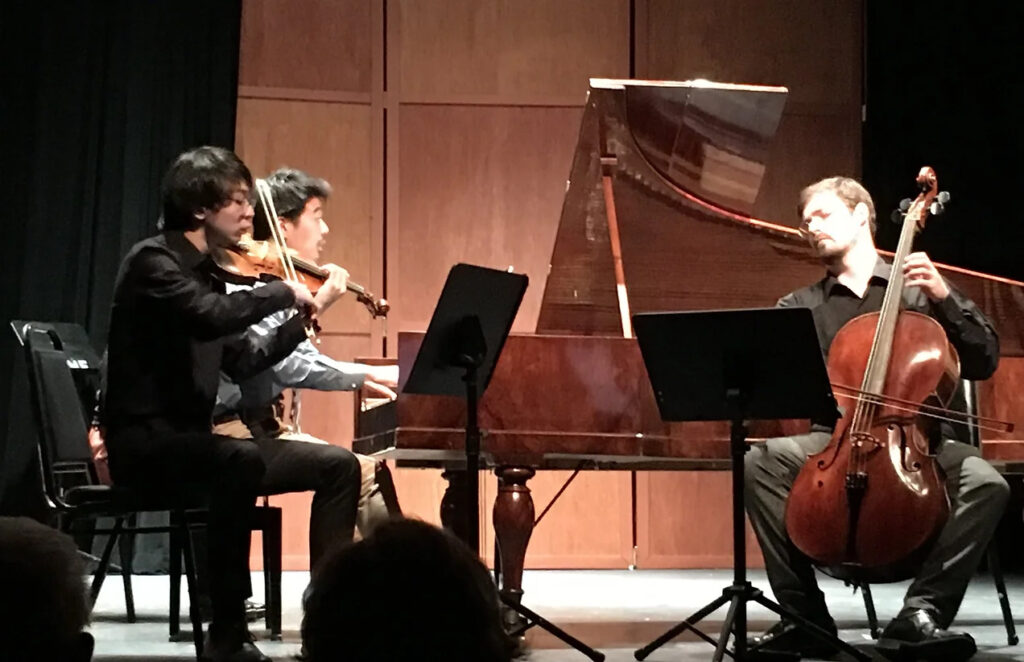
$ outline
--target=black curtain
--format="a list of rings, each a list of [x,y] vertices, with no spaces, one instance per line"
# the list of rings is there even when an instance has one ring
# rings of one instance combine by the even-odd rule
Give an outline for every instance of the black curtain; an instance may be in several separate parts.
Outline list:
[[[942,3],[929,3],[868,0],[866,16],[866,85],[867,121],[864,128],[863,178],[876,200],[881,221],[878,234],[879,244],[892,250],[898,241],[898,226],[885,220],[900,199],[915,196],[913,180],[920,165],[934,166],[942,189],[948,189],[952,197],[947,213],[931,219],[915,244],[940,261],[1024,281],[1024,217],[1018,204],[1024,189],[1024,170],[1019,161],[1024,151],[1020,99],[1024,97],[1024,34],[1024,5],[1020,3]],[[1024,532],[1021,522],[1024,487],[1019,477],[1008,477],[1013,494],[995,540],[1005,570],[1020,572],[1024,567],[1018,544]]]
[[[113,282],[121,257],[134,242],[154,232],[159,210],[159,181],[175,154],[202,143],[233,147],[236,102],[241,2],[189,0],[170,2],[111,1],[17,3],[19,11],[6,4],[0,28],[4,67],[2,149],[4,174],[3,224],[5,252],[1,284],[4,327],[12,319],[67,321],[84,324],[98,350],[105,341]],[[10,329],[0,329],[0,404],[4,413],[0,433],[0,513],[9,514],[30,510],[26,497],[38,492],[29,469],[33,443],[20,354]]]
[[[1024,188],[1024,168],[1019,160],[1024,152],[1020,99],[1024,97],[1024,76],[1020,73],[1024,55],[1024,4],[971,2],[949,3],[898,2],[867,0],[865,89],[867,120],[864,127],[863,178],[877,203],[880,220],[878,238],[881,246],[894,249],[900,228],[887,219],[901,199],[916,196],[913,180],[922,164],[935,167],[941,189],[950,191],[952,201],[944,215],[931,219],[915,244],[941,262],[1024,280],[1024,221],[1017,205]]]

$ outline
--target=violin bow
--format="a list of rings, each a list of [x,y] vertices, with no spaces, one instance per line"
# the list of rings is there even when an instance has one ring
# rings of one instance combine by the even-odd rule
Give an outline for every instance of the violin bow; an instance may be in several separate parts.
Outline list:
[[[277,224],[278,215],[272,197],[272,192],[268,183],[263,179],[256,179],[254,183],[259,199],[269,226],[271,238],[278,252],[278,256],[281,261],[284,273],[287,279],[295,282],[299,282],[291,255],[287,250],[287,246]],[[315,330],[307,324],[306,333],[310,340],[318,342]]]

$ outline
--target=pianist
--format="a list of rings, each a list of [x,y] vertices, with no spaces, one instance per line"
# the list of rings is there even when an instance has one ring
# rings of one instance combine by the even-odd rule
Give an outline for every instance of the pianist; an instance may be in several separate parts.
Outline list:
[[[951,513],[935,544],[906,593],[903,608],[886,628],[878,645],[883,653],[907,659],[967,660],[977,650],[971,635],[948,631],[973,574],[1001,516],[1009,493],[1007,484],[972,445],[956,442],[945,429],[937,460],[947,477]],[[832,177],[808,186],[800,195],[801,230],[827,270],[823,280],[780,298],[778,305],[811,307],[822,348],[826,354],[837,331],[855,315],[879,310],[891,268],[881,259],[874,245],[875,212],[871,197],[861,185],[850,178]],[[790,545],[784,522],[785,504],[793,483],[808,455],[819,451],[829,442],[829,431],[820,430],[807,435],[771,439],[745,456],[747,511],[764,554],[768,578],[776,598],[784,606],[834,633],[837,628],[829,615],[810,562]],[[903,266],[906,282],[903,294],[904,308],[926,314],[938,321],[959,353],[964,379],[987,379],[995,370],[999,355],[996,331],[974,303],[947,284],[924,252],[910,253]],[[777,651],[812,657],[827,656],[835,652],[784,620],[750,643],[766,651]]]
[[[262,494],[315,490],[310,517],[309,548],[312,571],[329,548],[352,539],[354,524],[364,537],[376,526],[390,517],[378,484],[378,477],[389,481],[386,466],[379,468],[375,461],[296,430],[284,420],[283,392],[291,387],[330,391],[352,390],[364,386],[387,392],[397,381],[397,366],[374,366],[336,361],[323,354],[308,340],[301,343],[292,354],[264,372],[236,384],[222,373],[214,415],[214,432],[224,436],[251,440],[258,445],[267,467],[260,489]],[[278,219],[274,219],[286,244],[301,258],[317,264],[329,228],[323,218],[324,205],[330,193],[329,183],[298,170],[281,168],[266,178]],[[323,266],[331,274],[315,296],[321,313],[344,295],[347,271],[331,264]],[[287,320],[286,314],[273,314],[251,326],[246,333],[259,339]],[[265,207],[259,206],[254,219],[254,234],[258,240],[270,232]],[[225,286],[229,292],[250,289],[251,285],[228,282]],[[358,471],[358,487],[353,480]]]

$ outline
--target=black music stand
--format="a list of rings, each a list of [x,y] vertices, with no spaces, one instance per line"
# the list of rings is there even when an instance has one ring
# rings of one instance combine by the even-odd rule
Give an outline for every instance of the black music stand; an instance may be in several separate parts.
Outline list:
[[[478,403],[488,385],[528,283],[528,276],[459,263],[451,269],[409,375],[401,387],[401,392],[428,395],[465,396],[467,404],[465,453],[467,478],[462,503],[467,518],[464,531],[455,531],[479,556],[479,488],[480,432],[478,424]],[[526,627],[540,626],[596,662],[601,662],[604,656],[524,606],[502,596],[502,603],[529,621]]]
[[[688,628],[712,644],[714,640],[694,625],[726,603],[730,604],[717,642],[713,662],[719,662],[727,652],[737,661],[747,660],[747,602],[753,601],[790,620],[817,637],[866,662],[869,657],[814,624],[771,601],[747,580],[745,566],[744,456],[747,450],[745,420],[797,419],[834,420],[837,411],[809,308],[775,308],[765,309],[634,314],[633,325],[663,421],[727,421],[731,422],[730,447],[732,470],[734,580],[719,597],[634,654],[639,661]],[[730,633],[735,637],[732,652],[727,650]]]
[[[480,432],[477,419],[478,401],[486,389],[528,284],[528,276],[460,263],[451,268],[410,373],[401,388],[402,392],[429,395],[465,396],[467,404],[465,453],[467,478],[462,502],[467,520],[460,536],[479,556],[479,484]]]

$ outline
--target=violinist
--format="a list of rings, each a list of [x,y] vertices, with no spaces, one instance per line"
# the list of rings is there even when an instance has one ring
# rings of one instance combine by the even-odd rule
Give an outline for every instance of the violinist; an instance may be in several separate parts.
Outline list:
[[[208,533],[212,616],[203,659],[238,662],[269,661],[252,643],[246,628],[244,603],[249,586],[250,522],[266,463],[253,443],[213,435],[210,424],[221,370],[239,380],[257,373],[290,354],[305,337],[304,328],[315,305],[309,290],[301,284],[280,282],[255,290],[225,294],[221,283],[212,277],[211,249],[232,244],[251,228],[253,209],[249,198],[254,183],[247,167],[233,152],[217,147],[198,147],[176,157],[162,183],[162,232],[133,246],[122,262],[115,284],[108,340],[108,371],[102,411],[113,482],[163,497],[188,489],[188,495],[202,496],[209,504]],[[271,333],[258,337],[241,334],[248,326],[274,312],[295,309],[295,314]]]
[[[314,490],[310,520],[309,543],[311,571],[315,569],[329,548],[352,539],[355,524],[364,536],[376,525],[390,517],[378,479],[389,489],[389,474],[372,459],[354,455],[348,450],[300,432],[285,422],[282,393],[287,389],[301,388],[330,391],[349,390],[374,385],[383,393],[392,394],[388,387],[397,385],[397,366],[375,366],[337,361],[321,353],[308,339],[298,345],[290,355],[263,372],[243,380],[232,380],[229,375],[222,375],[213,421],[215,433],[250,440],[259,448],[267,469],[260,487],[261,494]],[[258,204],[253,233],[257,236],[267,233],[270,221],[277,225],[286,246],[307,262],[317,263],[329,229],[323,217],[323,207],[331,191],[327,182],[295,169],[279,169],[265,179],[278,218],[269,219],[267,208]],[[330,263],[322,267],[330,274],[314,296],[321,313],[346,293],[347,271]],[[258,321],[245,332],[254,339],[266,336],[288,320],[288,312],[277,312]],[[244,283],[225,274],[227,291],[262,289],[262,283]]]
[[[949,516],[908,590],[901,611],[884,629],[878,650],[892,659],[967,660],[977,651],[972,636],[948,630],[1002,513],[1010,491],[1004,479],[984,460],[976,447],[955,440],[954,430],[943,423],[933,442],[951,501]],[[855,316],[880,310],[891,268],[878,253],[874,244],[875,210],[870,194],[854,179],[832,176],[803,189],[799,197],[800,230],[827,271],[820,281],[782,297],[777,305],[811,308],[821,347],[826,356],[839,329]],[[813,425],[811,434],[773,439],[752,448],[745,458],[745,489],[748,514],[763,552],[769,583],[781,605],[833,633],[837,630],[817,586],[811,562],[794,547],[787,534],[784,517],[789,492],[808,455],[821,451],[830,441],[830,422]],[[997,333],[974,303],[944,280],[925,252],[909,253],[902,266],[906,281],[902,294],[903,309],[923,313],[939,323],[960,356],[962,377],[974,380],[987,379],[996,370],[999,354]],[[784,619],[749,643],[754,650],[810,657],[826,657],[836,652]]]

